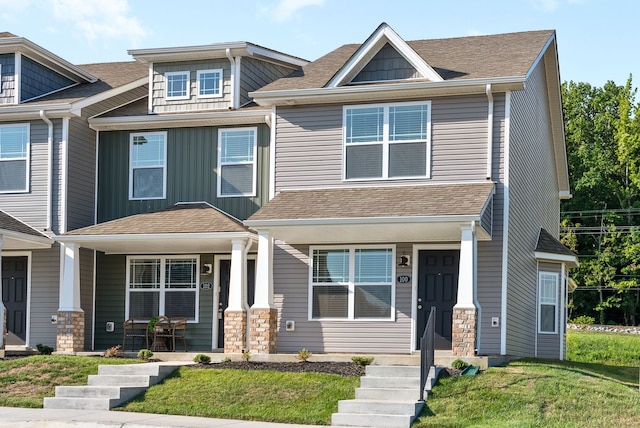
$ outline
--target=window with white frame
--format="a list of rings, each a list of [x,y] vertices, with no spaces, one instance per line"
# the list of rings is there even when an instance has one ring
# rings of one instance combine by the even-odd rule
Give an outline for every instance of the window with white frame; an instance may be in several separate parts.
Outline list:
[[[549,272],[539,272],[539,333],[557,333],[558,305],[558,281],[559,277],[557,273]]]
[[[359,320],[363,319],[392,320],[394,315],[394,248],[390,247],[367,246],[363,247],[319,247],[311,249],[310,296],[310,319],[334,319]]]
[[[344,175],[346,180],[387,179],[429,176],[430,130],[430,115],[431,103],[423,102],[395,104],[346,106],[343,111]]]
[[[127,310],[126,317],[147,319],[154,316],[163,315],[170,317],[185,317],[189,320],[198,322],[198,270],[199,260],[197,256],[164,256],[160,257],[150,256],[148,257],[128,257],[128,263]]]
[[[13,192],[26,192],[29,188],[29,157],[30,153],[29,136],[30,129],[29,124],[13,124],[9,125],[0,125],[0,192],[4,193]]]
[[[166,197],[166,132],[154,132],[150,133],[134,133],[130,134],[130,170],[129,199],[135,200],[144,199],[162,199]]]
[[[223,74],[222,69],[214,69],[210,70],[197,70],[197,90],[198,98],[205,98],[222,97],[222,76]]]
[[[190,96],[189,90],[190,82],[190,71],[180,71],[178,72],[166,72],[165,77],[166,93],[165,95],[166,99],[188,99]]]
[[[257,140],[257,128],[225,128],[219,129],[218,140],[218,168],[219,174],[217,187],[218,187],[218,197],[247,196],[255,196],[256,166]]]

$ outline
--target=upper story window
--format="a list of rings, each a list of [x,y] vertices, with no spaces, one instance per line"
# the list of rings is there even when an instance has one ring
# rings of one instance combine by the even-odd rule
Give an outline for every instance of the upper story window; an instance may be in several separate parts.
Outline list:
[[[134,133],[130,134],[130,166],[129,189],[129,199],[164,199],[166,195],[166,132],[153,132],[151,133]]]
[[[179,72],[169,72],[165,73],[166,94],[165,95],[166,99],[188,99],[190,96],[189,90],[190,84],[190,71],[181,71]]]
[[[213,70],[197,70],[197,88],[198,98],[205,98],[222,97],[222,69],[215,69]]]
[[[551,272],[539,272],[539,327],[538,331],[541,333],[557,333],[558,305],[558,274]]]
[[[255,196],[257,136],[257,128],[227,128],[219,130],[218,159],[219,172],[218,183],[218,197],[245,196]]]
[[[349,106],[344,107],[343,115],[344,167],[344,176],[346,180],[387,179],[426,177],[430,176],[430,118],[431,102],[424,102],[393,104]]]
[[[30,154],[29,135],[30,129],[29,124],[0,125],[0,193],[19,192],[27,192],[29,188],[29,158]]]

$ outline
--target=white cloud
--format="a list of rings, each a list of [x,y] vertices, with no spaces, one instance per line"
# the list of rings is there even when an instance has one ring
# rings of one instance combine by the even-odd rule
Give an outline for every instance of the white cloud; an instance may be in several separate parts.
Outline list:
[[[273,11],[272,14],[274,21],[279,22],[284,22],[290,20],[297,11],[308,6],[324,6],[324,0],[281,0],[277,5]]]
[[[137,41],[145,37],[147,33],[142,27],[137,18],[130,14],[130,7],[127,0],[52,0],[53,17],[59,21],[70,21],[77,31],[91,43],[97,39],[128,39],[134,46]]]

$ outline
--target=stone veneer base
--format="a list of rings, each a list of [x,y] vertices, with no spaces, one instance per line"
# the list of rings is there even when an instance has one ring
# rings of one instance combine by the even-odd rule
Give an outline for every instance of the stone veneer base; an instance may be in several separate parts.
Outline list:
[[[60,353],[72,353],[84,351],[84,335],[85,325],[84,312],[81,311],[57,312],[57,344],[56,351]]]
[[[471,357],[475,356],[475,352],[477,319],[477,309],[473,308],[454,308],[453,312],[452,349],[452,355],[459,357]]]
[[[277,343],[277,323],[278,313],[277,309],[251,309],[249,321],[250,334],[250,351],[257,354],[271,354],[276,353]]]
[[[224,353],[241,353],[245,350],[246,344],[246,320],[247,314],[243,311],[225,311],[224,316]]]

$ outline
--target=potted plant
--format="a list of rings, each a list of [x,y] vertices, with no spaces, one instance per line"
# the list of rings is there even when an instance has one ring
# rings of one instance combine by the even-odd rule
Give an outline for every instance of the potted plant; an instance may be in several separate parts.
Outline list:
[[[148,329],[150,332],[154,332],[154,327],[158,320],[158,316],[154,316],[150,318],[148,325]]]

